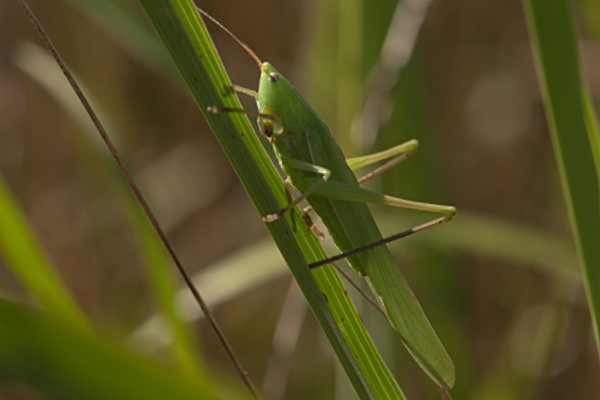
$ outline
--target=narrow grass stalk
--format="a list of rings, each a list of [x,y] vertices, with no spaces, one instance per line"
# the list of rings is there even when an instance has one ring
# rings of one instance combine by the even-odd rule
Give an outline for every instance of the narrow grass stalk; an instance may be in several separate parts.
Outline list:
[[[524,5],[534,53],[536,58],[538,73],[553,145],[577,250],[581,263],[588,302],[594,327],[598,349],[600,349],[600,249],[598,242],[600,231],[600,192],[598,170],[595,163],[594,150],[598,142],[592,140],[591,129],[596,118],[590,118],[591,106],[587,106],[587,92],[583,85],[580,69],[580,62],[576,32],[570,8],[571,4],[568,0],[525,0]]]
[[[192,375],[200,373],[199,364],[196,359],[199,353],[193,343],[193,338],[175,303],[177,284],[173,276],[169,257],[139,206],[131,197],[125,183],[114,167],[114,163],[106,153],[93,128],[85,111],[62,76],[60,69],[52,58],[41,48],[32,44],[26,44],[18,51],[17,65],[37,83],[46,89],[48,93],[79,125],[80,133],[73,139],[82,167],[92,173],[92,183],[99,192],[118,192],[117,197],[123,202],[133,229],[133,234],[139,242],[139,251],[144,261],[152,293],[169,336],[173,339],[170,344],[176,359],[180,364],[183,370]],[[101,110],[96,109],[100,115]],[[106,125],[111,126],[110,121]]]
[[[236,114],[215,115],[206,113],[207,107],[214,106],[240,107],[239,99],[228,89],[231,84],[204,24],[199,17],[193,2],[189,0],[140,0],[172,56],[197,103],[246,189],[261,215],[271,213],[286,205],[283,183],[246,116]],[[323,268],[311,274],[306,263],[324,258],[325,254],[313,235],[304,225],[298,212],[294,210],[291,215],[268,225],[270,231],[343,366],[359,396],[363,398],[391,399],[404,397],[398,385],[382,360],[335,272],[330,268]]]
[[[181,276],[210,323],[221,345],[254,398],[259,398],[252,381],[234,351],[207,304],[194,285],[191,279],[174,250],[167,237],[137,184],[119,154],[117,149],[101,121],[77,81],[48,35],[26,0],[19,0],[20,5],[27,16],[36,32],[57,63],[75,94],[80,101],[119,170],[146,217],[148,222],[158,236],[165,250],[169,254]]]

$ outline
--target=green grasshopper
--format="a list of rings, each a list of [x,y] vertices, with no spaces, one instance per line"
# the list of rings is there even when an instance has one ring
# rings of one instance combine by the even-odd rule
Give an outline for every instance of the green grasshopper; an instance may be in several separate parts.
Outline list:
[[[311,206],[304,209],[305,221],[310,222],[308,211],[313,210],[319,216],[342,254],[310,265],[315,268],[346,257],[354,269],[367,279],[381,304],[392,327],[399,333],[406,348],[429,376],[444,389],[452,388],[455,379],[453,363],[404,277],[397,268],[392,254],[385,244],[391,241],[423,230],[451,219],[456,212],[455,207],[412,201],[375,192],[361,187],[361,183],[387,170],[416,150],[417,142],[413,140],[379,153],[355,158],[346,159],[324,122],[285,77],[268,62],[264,62],[244,43],[218,21],[202,10],[198,11],[226,32],[253,58],[261,71],[258,92],[235,85],[230,89],[255,98],[258,108],[258,114],[237,108],[209,107],[208,111],[214,113],[234,112],[257,116],[259,129],[273,146],[276,157],[286,176],[285,182],[288,188],[289,206],[262,217],[266,224],[275,221],[306,199]],[[366,203],[385,205],[441,214],[441,217],[388,238],[383,238]],[[354,174],[355,170],[382,161],[388,161],[369,174],[359,179]],[[302,194],[294,199],[288,187],[296,188]]]

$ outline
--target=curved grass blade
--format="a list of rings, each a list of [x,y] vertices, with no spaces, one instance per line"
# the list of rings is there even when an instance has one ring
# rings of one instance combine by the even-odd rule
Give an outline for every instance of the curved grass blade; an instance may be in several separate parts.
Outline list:
[[[261,215],[268,214],[286,205],[282,181],[247,118],[241,115],[214,115],[206,113],[207,106],[240,107],[239,99],[227,89],[231,84],[203,23],[198,16],[193,2],[186,0],[140,0],[174,59],[183,77],[227,156]],[[402,392],[381,358],[335,273],[329,269],[322,269],[311,274],[306,263],[324,258],[324,252],[310,231],[306,229],[298,212],[294,211],[289,218],[282,219],[268,226],[278,246],[346,371],[360,398],[374,397],[380,399],[404,398]]]
[[[74,326],[88,330],[90,327],[86,318],[69,293],[45,252],[38,242],[25,217],[0,175],[0,254],[5,259],[7,267],[11,269],[25,288],[29,291],[36,301],[51,314]]]
[[[564,195],[578,253],[583,270],[584,282],[596,337],[596,344],[600,351],[600,246],[598,246],[598,236],[600,232],[600,192],[598,172],[594,156],[594,143],[590,142],[589,124],[586,120],[586,111],[587,93],[583,86],[575,27],[570,10],[571,3],[566,0],[525,0],[524,4],[541,86],[555,154],[561,178]]]
[[[47,315],[0,299],[0,376],[7,377],[32,385],[51,398],[100,400],[109,399],[140,399],[153,400],[173,398],[178,400],[217,399],[243,399],[241,389],[234,385],[209,383],[207,379],[190,378],[158,363],[133,354],[112,341],[104,340],[95,335],[84,334]]]

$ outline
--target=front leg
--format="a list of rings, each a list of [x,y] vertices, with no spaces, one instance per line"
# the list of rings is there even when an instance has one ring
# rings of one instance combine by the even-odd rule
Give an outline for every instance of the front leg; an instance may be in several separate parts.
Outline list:
[[[274,213],[263,216],[263,221],[269,223],[277,220],[305,199],[322,185],[326,183],[331,175],[331,171],[327,168],[303,161],[292,159],[286,159],[288,166],[293,169],[310,173],[314,173],[321,178],[309,186],[307,190],[301,194],[298,198],[291,200],[285,208],[281,209]]]

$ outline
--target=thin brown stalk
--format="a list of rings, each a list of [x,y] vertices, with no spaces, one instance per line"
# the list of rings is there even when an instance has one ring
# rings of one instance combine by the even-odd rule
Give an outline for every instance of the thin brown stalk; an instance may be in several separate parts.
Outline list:
[[[207,318],[228,356],[231,360],[244,383],[252,394],[254,398],[258,398],[258,394],[252,382],[248,373],[241,363],[234,350],[207,304],[193,283],[191,278],[186,271],[142,193],[120,156],[117,149],[113,143],[104,126],[95,112],[80,86],[71,72],[39,20],[25,0],[18,0],[40,38],[55,60],[92,121],[100,136],[127,182],[134,195],[174,262],[182,278],[192,293],[195,299]]]

